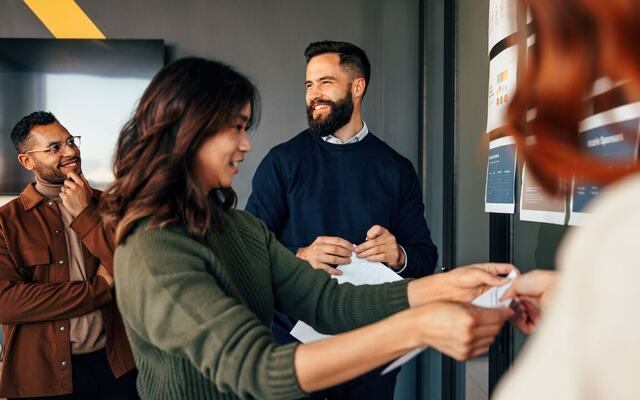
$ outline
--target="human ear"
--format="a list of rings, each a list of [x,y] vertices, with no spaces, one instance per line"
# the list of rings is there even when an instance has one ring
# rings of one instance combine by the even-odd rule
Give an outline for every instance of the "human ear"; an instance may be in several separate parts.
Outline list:
[[[18,162],[26,169],[30,171],[31,171],[35,168],[33,161],[29,155],[25,154],[19,154],[18,157]]]
[[[361,98],[364,94],[365,89],[366,87],[366,83],[364,78],[356,78],[353,82],[351,87],[352,93],[352,97],[355,98]]]

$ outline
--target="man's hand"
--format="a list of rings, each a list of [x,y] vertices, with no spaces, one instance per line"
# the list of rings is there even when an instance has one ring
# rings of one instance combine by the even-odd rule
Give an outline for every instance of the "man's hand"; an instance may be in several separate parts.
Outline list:
[[[351,262],[350,258],[353,251],[354,245],[347,241],[339,237],[319,236],[311,245],[299,249],[296,256],[309,262],[314,269],[320,269],[324,270],[331,275],[342,275],[341,271],[330,265],[345,265]]]
[[[89,204],[92,195],[92,191],[88,183],[85,179],[74,172],[70,172],[61,189],[60,197],[65,208],[75,219]]]
[[[100,264],[97,271],[96,275],[102,277],[107,283],[110,288],[114,288],[114,278],[102,264]]]
[[[502,297],[502,300],[515,298],[520,306],[520,312],[512,321],[518,330],[527,335],[533,333],[537,328],[540,317],[544,308],[546,308],[550,299],[557,277],[557,272],[544,270],[533,270],[516,278],[511,286]]]
[[[405,262],[404,253],[396,242],[396,238],[385,228],[379,225],[375,225],[368,230],[366,237],[366,241],[355,248],[355,252],[359,258],[365,258],[369,261],[374,262],[383,262],[389,267],[396,270],[401,269]]]

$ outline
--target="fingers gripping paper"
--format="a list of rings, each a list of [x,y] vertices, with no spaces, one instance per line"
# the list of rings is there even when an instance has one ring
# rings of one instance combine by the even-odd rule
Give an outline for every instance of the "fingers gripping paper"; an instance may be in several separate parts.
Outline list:
[[[488,308],[504,308],[509,307],[512,299],[500,301],[500,299],[508,289],[510,287],[513,280],[518,274],[513,270],[506,278],[510,281],[506,284],[499,287],[493,287],[472,301],[472,304],[479,307]],[[382,375],[383,375],[399,367],[413,358],[426,349],[426,347],[413,350],[407,353],[403,356],[397,359],[383,370]]]

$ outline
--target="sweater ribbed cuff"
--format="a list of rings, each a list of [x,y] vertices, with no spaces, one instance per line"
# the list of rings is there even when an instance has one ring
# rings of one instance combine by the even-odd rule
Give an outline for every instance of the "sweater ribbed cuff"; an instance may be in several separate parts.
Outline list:
[[[403,280],[383,285],[384,291],[383,297],[385,300],[385,305],[387,308],[388,315],[404,310],[409,308],[408,293],[407,291],[409,282],[414,279],[405,279]]]
[[[269,370],[267,371],[268,377],[270,398],[275,399],[287,399],[302,398],[306,396],[299,385],[295,371],[294,364],[294,356],[296,348],[301,343],[293,343],[276,347],[272,355],[272,361]]]

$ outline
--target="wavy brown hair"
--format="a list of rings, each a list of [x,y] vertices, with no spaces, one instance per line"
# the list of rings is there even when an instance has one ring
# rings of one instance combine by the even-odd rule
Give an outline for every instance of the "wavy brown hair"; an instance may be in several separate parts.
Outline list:
[[[184,58],[169,64],[157,73],[145,91],[133,116],[122,128],[117,142],[113,165],[115,180],[105,191],[101,200],[100,210],[106,223],[116,228],[116,244],[122,243],[141,219],[150,218],[149,227],[162,227],[172,223],[181,223],[192,236],[201,239],[211,230],[222,231],[222,213],[235,205],[237,198],[232,188],[222,188],[207,192],[198,185],[195,178],[194,163],[196,150],[204,139],[229,126],[234,116],[249,103],[252,111],[250,126],[255,122],[259,102],[257,89],[248,79],[225,64],[199,58]]]
[[[610,183],[638,170],[638,166],[607,165],[584,152],[579,141],[579,122],[584,119],[587,106],[584,99],[591,93],[594,81],[600,77],[609,77],[614,80],[630,80],[623,93],[627,102],[638,101],[640,93],[640,4],[634,0],[521,0],[521,4],[529,7],[533,20],[533,31],[535,38],[524,73],[520,75],[517,89],[507,114],[506,133],[514,136],[531,172],[547,190],[557,193],[567,191],[569,186],[560,184],[576,176],[581,176],[593,182]],[[527,123],[527,110],[536,109],[536,117]],[[530,136],[536,137],[533,145],[525,139]]]

